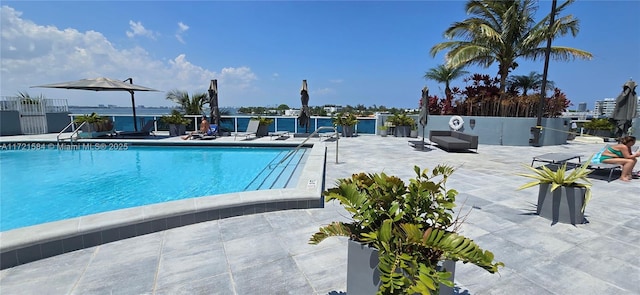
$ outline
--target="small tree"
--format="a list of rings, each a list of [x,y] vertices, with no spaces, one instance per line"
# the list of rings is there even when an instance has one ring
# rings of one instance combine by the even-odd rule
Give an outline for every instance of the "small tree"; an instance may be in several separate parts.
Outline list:
[[[208,95],[205,93],[194,93],[190,98],[188,92],[179,90],[172,90],[167,93],[166,98],[168,100],[170,100],[178,104],[185,111],[187,115],[201,115],[203,112],[203,107],[208,101]]]

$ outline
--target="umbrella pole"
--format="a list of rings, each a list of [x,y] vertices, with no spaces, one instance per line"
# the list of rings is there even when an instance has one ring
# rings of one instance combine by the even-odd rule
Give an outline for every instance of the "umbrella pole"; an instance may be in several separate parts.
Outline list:
[[[134,92],[132,90],[131,93],[131,97],[133,113],[133,121],[134,129],[136,132],[138,131],[137,124],[136,112],[134,96]]]
[[[133,119],[134,131],[138,132],[137,124],[136,111],[135,106],[134,91],[129,91],[131,95],[132,106],[133,114]],[[124,82],[129,81],[131,85],[132,84],[133,84],[132,78],[128,78],[123,81]]]
[[[425,143],[425,139],[426,125],[423,125],[423,129],[422,144],[422,148],[424,151]]]

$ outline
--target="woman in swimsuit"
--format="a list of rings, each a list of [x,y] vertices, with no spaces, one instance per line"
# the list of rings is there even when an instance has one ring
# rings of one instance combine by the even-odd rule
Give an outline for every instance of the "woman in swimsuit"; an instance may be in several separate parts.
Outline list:
[[[203,116],[202,120],[200,124],[200,130],[196,132],[192,132],[185,136],[181,138],[184,140],[192,139],[196,134],[201,134],[205,135],[209,132],[211,124],[207,121],[206,117]]]
[[[631,148],[636,142],[636,138],[633,136],[627,136],[620,139],[620,143],[612,146],[607,147],[603,152],[601,156],[601,162],[605,163],[623,165],[622,174],[620,179],[624,181],[630,181],[632,178],[632,170],[637,162],[637,158],[640,157],[640,152],[634,153],[631,152]]]

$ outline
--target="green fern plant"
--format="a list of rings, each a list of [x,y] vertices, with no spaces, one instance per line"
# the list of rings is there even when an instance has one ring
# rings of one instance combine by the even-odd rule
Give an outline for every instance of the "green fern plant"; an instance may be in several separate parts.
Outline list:
[[[448,259],[477,265],[494,274],[503,263],[494,261],[494,255],[489,251],[484,251],[470,239],[455,233],[461,223],[452,215],[455,204],[456,190],[446,188],[446,182],[454,170],[451,166],[438,165],[431,171],[414,166],[416,177],[410,180],[408,185],[396,176],[388,176],[384,173],[374,174],[359,173],[347,178],[338,180],[337,186],[324,193],[327,202],[337,200],[352,216],[352,222],[334,222],[321,228],[310,239],[309,244],[317,244],[331,236],[346,236],[355,241],[365,244],[378,250],[380,279],[379,294],[405,294],[410,293],[437,294],[440,283],[452,287],[453,283],[447,280],[451,274],[438,268],[438,262]]]
[[[518,173],[518,175],[534,179],[534,181],[529,182],[519,187],[518,190],[520,190],[544,184],[550,184],[551,186],[550,190],[553,191],[562,186],[581,187],[585,188],[585,199],[581,211],[584,212],[587,204],[591,198],[591,183],[586,177],[592,172],[587,168],[591,162],[591,157],[585,163],[568,173],[567,170],[567,164],[566,162],[555,171],[552,170],[546,166],[542,166],[538,169],[527,165],[522,165],[535,173],[534,174]]]

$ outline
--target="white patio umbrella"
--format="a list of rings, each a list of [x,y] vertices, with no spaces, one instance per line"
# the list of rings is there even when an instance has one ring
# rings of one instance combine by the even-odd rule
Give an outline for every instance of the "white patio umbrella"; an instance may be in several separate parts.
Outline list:
[[[134,84],[131,77],[123,81],[102,77],[98,78],[88,79],[58,83],[35,86],[31,87],[46,88],[75,89],[78,90],[107,91],[126,91],[130,93],[131,97],[133,113],[134,127],[135,131],[138,131],[135,105],[134,92],[137,91],[160,91],[154,89]],[[129,80],[129,84],[125,82]]]

